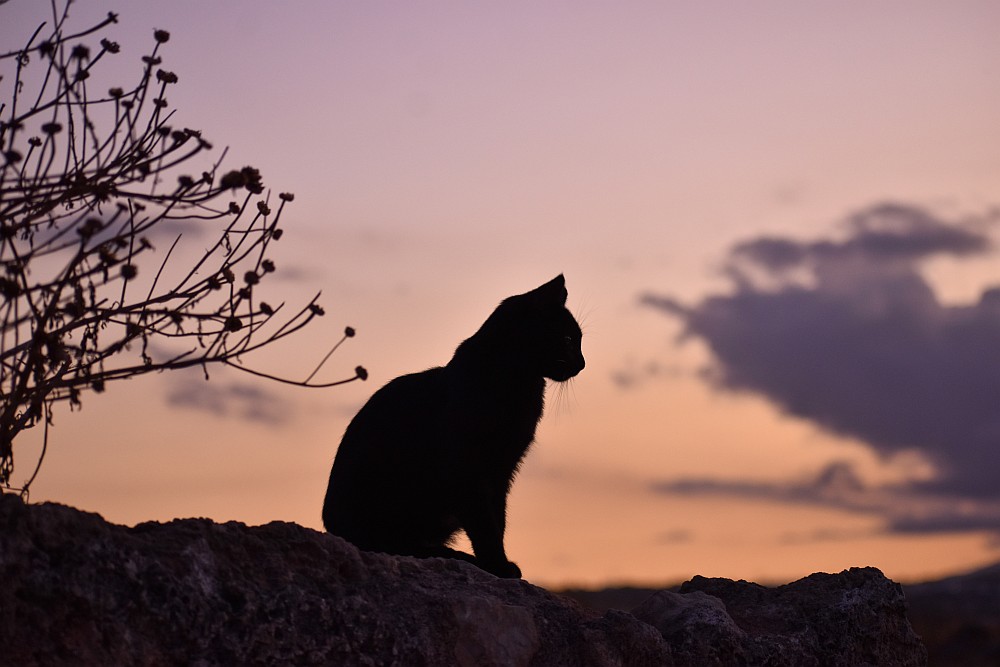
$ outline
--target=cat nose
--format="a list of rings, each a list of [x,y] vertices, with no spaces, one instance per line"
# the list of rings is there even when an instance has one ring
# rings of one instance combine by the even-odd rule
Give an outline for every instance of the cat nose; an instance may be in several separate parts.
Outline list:
[[[586,364],[585,358],[580,353],[571,363],[572,370],[571,372],[571,376],[574,376],[578,374],[585,368]]]

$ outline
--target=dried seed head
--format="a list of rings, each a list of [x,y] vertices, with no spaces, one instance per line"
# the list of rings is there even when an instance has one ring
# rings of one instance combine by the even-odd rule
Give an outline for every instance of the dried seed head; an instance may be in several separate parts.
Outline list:
[[[236,189],[242,187],[246,184],[246,178],[242,172],[233,170],[224,174],[220,180],[220,187],[224,189]],[[232,204],[229,208],[232,209]]]
[[[262,182],[262,178],[259,170],[251,166],[244,166],[240,172],[245,179],[244,183],[247,190],[254,194],[260,194],[265,190]]]

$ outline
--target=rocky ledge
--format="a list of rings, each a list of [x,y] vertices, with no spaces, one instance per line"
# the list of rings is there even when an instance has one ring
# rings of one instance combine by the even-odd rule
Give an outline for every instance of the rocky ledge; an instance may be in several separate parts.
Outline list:
[[[612,610],[600,615],[525,581],[497,579],[467,563],[440,559],[422,560],[362,552],[339,538],[281,521],[255,527],[195,518],[125,527],[107,523],[100,516],[55,504],[25,505],[16,496],[2,495],[0,507],[0,663],[21,665],[96,664],[172,665],[176,664],[491,665],[912,665],[926,665],[926,652],[907,621],[902,588],[873,568],[856,568],[837,574],[817,574],[784,586],[769,589],[749,582],[695,577],[678,591],[659,591],[630,612]]]

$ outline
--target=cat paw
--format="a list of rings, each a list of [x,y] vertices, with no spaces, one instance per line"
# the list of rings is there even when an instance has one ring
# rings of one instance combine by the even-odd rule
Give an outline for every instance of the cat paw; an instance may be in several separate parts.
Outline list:
[[[504,578],[518,579],[522,578],[522,574],[520,568],[514,563],[510,561],[506,561],[506,562],[498,564],[499,565],[488,569],[490,572],[499,577]]]

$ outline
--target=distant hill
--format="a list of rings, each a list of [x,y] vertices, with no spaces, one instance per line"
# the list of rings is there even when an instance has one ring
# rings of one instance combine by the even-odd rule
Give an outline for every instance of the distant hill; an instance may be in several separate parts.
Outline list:
[[[928,649],[930,664],[935,667],[959,667],[1000,666],[1000,562],[993,565],[965,574],[925,583],[904,586],[908,607],[908,616],[914,629],[922,638]]]
[[[575,600],[589,610],[602,613],[612,609],[624,611],[630,611],[660,590],[669,590],[676,591],[681,584],[671,586],[663,587],[636,587],[626,586],[595,589],[572,588],[555,591],[559,594]]]

